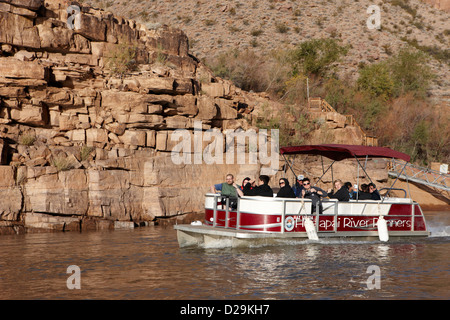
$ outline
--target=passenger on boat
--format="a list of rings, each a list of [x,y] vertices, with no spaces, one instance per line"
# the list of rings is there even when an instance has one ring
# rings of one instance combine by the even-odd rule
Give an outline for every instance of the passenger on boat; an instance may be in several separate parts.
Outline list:
[[[377,189],[375,184],[371,182],[368,186],[369,190],[369,192],[371,195],[371,199],[374,200],[381,200],[381,197]]]
[[[346,186],[348,190],[350,200],[351,199],[356,199],[357,195],[356,189],[357,191],[357,185],[354,185],[350,182],[346,182],[345,185]]]
[[[260,196],[273,197],[273,191],[269,185],[268,185],[270,178],[266,175],[263,175],[259,176],[258,186],[256,186],[255,181],[250,182],[252,183],[247,183],[244,187],[243,194],[246,196]]]
[[[367,184],[363,184],[361,185],[361,189],[358,193],[358,200],[372,200],[372,196],[369,192],[368,186]]]
[[[321,199],[323,197],[328,197],[327,192],[318,187],[311,187],[311,184],[309,178],[304,178],[303,181],[303,185],[304,189],[302,191],[302,198],[308,198],[312,200],[312,215],[316,210],[317,203],[319,203],[319,214],[322,214],[323,210]]]
[[[240,185],[240,190],[243,191],[246,184],[251,182],[251,178],[247,177],[245,178],[244,178],[241,187]],[[252,188],[251,185],[250,188]]]
[[[338,180],[340,179],[334,181],[335,190],[337,190],[336,192],[332,192],[331,188],[328,193],[330,199],[336,199],[339,201],[343,201],[348,202],[350,198],[349,192],[347,186],[343,184],[341,180]]]
[[[296,198],[300,198],[302,196],[303,184],[302,184],[304,177],[303,175],[298,175],[296,179],[296,181],[293,187],[292,188],[296,197]]]
[[[234,176],[231,174],[227,174],[226,178],[226,182],[218,184],[216,184],[213,186],[211,186],[211,192],[214,193],[218,193],[220,192],[223,196],[236,197],[237,197],[236,189],[235,187]]]
[[[280,190],[278,191],[277,196],[277,197],[286,198],[296,198],[295,194],[292,188],[290,187],[288,179],[284,178],[281,178],[279,181]]]

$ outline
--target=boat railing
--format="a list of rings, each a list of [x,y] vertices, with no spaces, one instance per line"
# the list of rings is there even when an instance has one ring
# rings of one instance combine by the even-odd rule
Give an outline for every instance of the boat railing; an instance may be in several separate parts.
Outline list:
[[[381,195],[382,191],[387,190],[387,192],[383,195],[389,197],[390,192],[393,191],[402,191],[404,194],[403,198],[407,198],[407,193],[405,189],[399,188],[383,188],[378,190]]]
[[[281,213],[281,218],[280,225],[284,227],[287,213],[290,216],[296,215],[301,216],[319,216],[319,206],[316,207],[317,210],[315,212],[311,212],[309,205],[312,205],[312,199],[294,198],[277,198],[248,196],[250,197],[241,197],[240,200],[251,201],[262,201],[276,202],[281,203],[282,208]],[[300,204],[300,209],[296,212],[287,212],[288,206],[290,204]],[[240,212],[240,201],[238,201],[237,222],[236,229],[239,230]],[[330,201],[335,203],[335,207],[337,211],[337,200],[333,201]],[[285,233],[285,228],[283,227],[281,229],[281,233]],[[316,224],[316,230],[318,227]],[[292,206],[290,209],[293,210]]]
[[[391,204],[408,204],[412,205],[412,215],[414,215],[414,202],[408,198],[391,198],[387,201],[367,200],[351,200],[348,202],[340,202],[336,199],[325,199],[320,202],[323,209],[322,214],[319,214],[319,207],[317,204],[315,212],[311,212],[312,199],[290,198],[278,198],[251,196],[245,196],[241,198],[237,198],[237,208],[235,209],[230,207],[230,198],[219,194],[208,193],[206,196],[208,200],[212,199],[213,215],[212,223],[213,227],[218,227],[218,210],[225,211],[225,223],[220,227],[230,228],[240,230],[241,214],[259,214],[280,215],[279,225],[285,226],[286,216],[308,216],[313,218],[317,222],[320,216],[334,216],[334,226],[337,226],[337,220],[339,216],[373,216],[388,215]],[[236,221],[236,226],[230,226],[231,215]],[[285,228],[281,227],[281,233],[285,233]],[[336,227],[334,229],[328,232],[337,232]],[[207,207],[211,208],[211,202],[208,203]],[[320,227],[316,223],[316,230]],[[223,207],[219,208],[220,204]]]

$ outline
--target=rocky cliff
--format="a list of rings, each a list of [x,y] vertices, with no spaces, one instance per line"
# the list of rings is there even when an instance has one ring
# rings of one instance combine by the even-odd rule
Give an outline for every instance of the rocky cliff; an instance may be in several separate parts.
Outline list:
[[[203,196],[211,184],[221,182],[229,171],[236,176],[238,182],[246,176],[256,177],[262,165],[249,163],[209,164],[205,162],[175,164],[170,153],[179,140],[173,138],[179,128],[190,137],[210,129],[220,133],[252,129],[262,105],[278,106],[262,94],[244,92],[229,82],[216,77],[189,52],[188,38],[182,31],[165,26],[150,30],[135,22],[89,6],[61,0],[0,0],[0,198],[0,233],[13,233],[37,230],[80,230],[128,227],[160,218],[177,216],[202,210]],[[351,133],[356,129],[330,116],[329,127],[337,127],[348,143],[360,143],[360,136]],[[216,141],[203,140],[201,149],[191,151],[201,153]],[[125,72],[116,72],[111,66],[112,62],[127,67]],[[328,142],[343,142],[330,136]],[[74,4],[79,10],[67,9]],[[133,51],[126,57],[128,47]]]
[[[0,192],[2,200],[0,208],[0,226],[4,233],[35,229],[71,230],[107,228],[153,220],[157,217],[168,216],[199,210],[203,201],[202,194],[214,179],[221,181],[226,173],[232,172],[238,176],[256,174],[259,169],[258,165],[174,165],[169,154],[175,143],[170,138],[175,129],[193,130],[195,121],[200,122],[202,131],[214,127],[232,130],[238,128],[247,129],[251,120],[250,110],[258,102],[258,96],[249,97],[230,83],[216,79],[188,51],[188,39],[182,31],[164,27],[157,30],[148,30],[133,21],[113,16],[109,13],[78,4],[81,12],[68,12],[69,2],[57,0],[0,0],[0,129],[1,173]],[[108,55],[117,51],[122,44],[135,46],[134,62],[137,67],[126,74],[117,75],[104,66],[108,63]],[[69,28],[70,13],[77,14],[72,22],[77,23],[76,28]],[[201,194],[193,191],[203,187]]]

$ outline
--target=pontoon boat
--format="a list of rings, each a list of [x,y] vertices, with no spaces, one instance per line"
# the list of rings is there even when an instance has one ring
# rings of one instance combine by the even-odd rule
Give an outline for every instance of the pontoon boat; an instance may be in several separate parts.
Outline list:
[[[348,202],[340,202],[334,199],[322,199],[323,213],[312,212],[312,203],[310,199],[294,198],[296,199],[245,196],[237,199],[237,209],[230,206],[231,200],[218,194],[207,193],[205,197],[205,221],[175,226],[180,247],[198,246],[203,247],[236,247],[256,244],[261,245],[282,243],[288,240],[317,240],[325,238],[355,237],[359,238],[374,237],[381,241],[388,241],[390,237],[412,237],[429,235],[423,213],[418,203],[409,198],[388,197],[393,188],[397,178],[380,201],[352,199]],[[408,155],[387,148],[349,145],[311,145],[280,148],[280,152],[282,156],[303,154],[318,155],[334,160],[319,181],[335,161],[354,158],[367,176],[365,169],[361,164],[360,159],[377,158],[390,158],[404,160],[406,164],[411,159]]]

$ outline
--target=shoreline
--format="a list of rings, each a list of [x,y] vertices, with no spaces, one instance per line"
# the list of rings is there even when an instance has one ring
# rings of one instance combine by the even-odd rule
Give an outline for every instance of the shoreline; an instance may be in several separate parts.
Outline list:
[[[49,233],[72,232],[77,232],[81,233],[85,232],[126,230],[136,229],[151,226],[156,226],[164,228],[170,227],[179,224],[189,224],[194,221],[198,220],[202,221],[204,218],[204,212],[193,212],[175,216],[158,218],[153,221],[145,222],[123,222],[127,225],[122,224],[123,221],[115,221],[118,223],[114,225],[114,221],[97,220],[98,226],[97,228],[88,228],[68,229],[66,230],[62,229],[40,228],[26,228],[22,222],[18,221],[0,221],[0,237],[3,235],[18,235],[38,233]],[[442,213],[446,213],[450,214],[449,206],[437,205],[426,205],[421,207],[426,219],[428,214]]]

